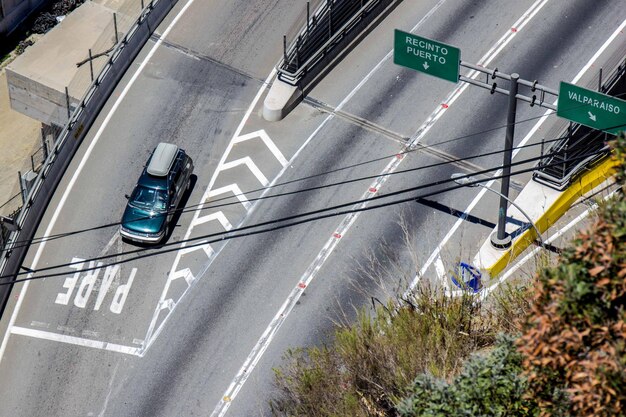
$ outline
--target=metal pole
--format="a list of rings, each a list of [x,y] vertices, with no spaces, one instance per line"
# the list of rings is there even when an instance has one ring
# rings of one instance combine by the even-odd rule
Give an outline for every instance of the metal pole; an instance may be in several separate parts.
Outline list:
[[[46,135],[44,130],[42,126],[41,130],[42,148],[43,148],[44,156],[44,160],[48,158],[49,154],[48,152],[48,148],[46,136]]]
[[[332,36],[332,0],[328,0],[327,3],[329,10],[329,40]]]
[[[68,122],[71,117],[70,102],[68,88],[66,87],[65,86],[66,104],[67,108]]]
[[[599,70],[598,88],[598,92],[602,93],[602,82],[603,72],[601,67]]]
[[[93,67],[92,58],[92,51],[93,50],[89,49],[89,57],[90,73],[92,83],[94,79]]]
[[[498,195],[502,198],[504,198],[512,205],[520,211],[523,216],[525,216],[531,226],[534,230],[540,243],[540,247],[544,247],[544,243],[539,230],[536,225],[527,213],[518,205],[514,201],[495,190],[490,188],[483,184],[477,184],[481,187]]]
[[[18,175],[20,188],[20,193],[22,197],[22,200],[24,206],[26,203],[26,197],[24,188],[23,183],[21,171],[18,171]]]
[[[287,59],[287,44],[286,33],[283,37],[284,56],[284,60],[285,64],[288,64]]]
[[[113,17],[115,36],[115,43],[118,44],[119,42],[118,34],[118,30],[116,14],[117,13],[113,13]]]
[[[511,237],[506,232],[506,223],[511,167],[512,155],[515,127],[517,98],[519,74],[513,73],[511,77],[509,89],[509,100],[508,107],[507,126],[505,138],[505,146],[503,160],[503,177],[501,183],[501,195],[498,215],[497,234],[491,236],[491,242],[494,247],[500,249],[508,248],[511,244]]]
[[[306,5],[307,21],[307,37],[308,37],[310,29],[310,22],[309,24],[310,18],[310,3],[308,0]]]

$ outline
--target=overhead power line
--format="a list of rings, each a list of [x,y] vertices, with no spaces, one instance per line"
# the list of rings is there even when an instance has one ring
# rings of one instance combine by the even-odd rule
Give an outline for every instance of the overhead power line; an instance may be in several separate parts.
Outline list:
[[[101,229],[118,226],[122,223],[120,221],[100,225],[52,235],[45,237],[37,237],[29,241],[24,240],[15,242],[14,249],[41,243]],[[375,174],[346,180],[333,183],[265,196],[246,199],[251,202],[318,190],[319,189],[343,185],[355,182],[378,178],[381,174]],[[232,200],[240,195],[234,195],[213,200],[210,204],[200,203],[168,211],[164,214],[179,214],[196,211],[198,207],[203,206],[200,210],[207,210],[241,204],[238,200],[234,201]],[[425,165],[419,167],[401,170],[385,174],[385,176],[398,175],[422,170],[435,167],[467,161],[473,159],[499,154],[503,152],[503,150],[494,151]],[[339,168],[335,170],[296,179],[277,184],[272,187],[273,189],[298,182],[300,182],[358,166],[360,164],[356,164],[349,167]],[[541,143],[530,144],[517,147],[513,149],[521,149],[544,145],[563,139],[563,137],[545,140]],[[265,191],[267,187],[254,189],[241,194],[245,195]],[[391,156],[387,156],[382,159],[388,159],[396,155],[405,154],[409,152],[401,152]],[[135,221],[147,220],[150,217],[143,217],[133,220]],[[555,154],[545,154],[537,159],[553,156]],[[224,203],[218,203],[225,200],[231,200],[230,202]],[[371,163],[369,160],[361,164]]]
[[[126,251],[91,258],[77,262],[71,262],[20,272],[16,276],[38,273],[76,265],[87,261],[92,262],[123,256],[138,254],[138,256],[118,260],[97,266],[75,270],[71,273],[86,272],[168,253],[180,250],[179,243],[193,243],[185,247],[190,248],[204,245],[278,230],[323,219],[387,207],[430,197],[478,183],[503,178],[504,174],[483,179],[471,181],[463,185],[454,185],[449,187],[375,205],[364,205],[378,200],[427,188],[454,182],[454,179],[448,178],[386,194],[340,204],[333,206],[241,227],[228,231],[213,233],[163,245],[157,250],[147,253],[140,253],[145,249]],[[0,285],[7,285],[37,279],[48,278],[67,275],[67,272],[57,272],[0,283]],[[500,166],[465,175],[465,179],[475,175],[480,175],[499,170]],[[582,159],[603,153],[600,151],[590,153],[578,156],[573,159]],[[534,167],[512,172],[512,176],[534,171]],[[511,166],[526,164],[527,160],[514,162]],[[3,275],[0,279],[13,278],[13,276]],[[353,208],[345,210],[338,210],[352,205]],[[258,230],[250,230],[266,226],[271,226]],[[553,166],[560,165],[554,162]],[[279,223],[290,222],[283,224]]]

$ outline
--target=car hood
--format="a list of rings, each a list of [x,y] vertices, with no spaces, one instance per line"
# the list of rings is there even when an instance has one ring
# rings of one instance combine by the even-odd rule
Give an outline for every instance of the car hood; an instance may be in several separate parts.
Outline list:
[[[138,232],[145,233],[158,233],[162,230],[166,217],[166,213],[155,213],[151,216],[150,212],[145,210],[139,209],[128,204],[122,218],[122,226],[127,229]]]

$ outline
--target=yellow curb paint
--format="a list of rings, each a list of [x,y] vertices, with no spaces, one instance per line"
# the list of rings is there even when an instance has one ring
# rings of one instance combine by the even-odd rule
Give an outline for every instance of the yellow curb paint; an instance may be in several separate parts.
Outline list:
[[[621,163],[613,156],[605,158],[582,176],[568,188],[562,192],[556,200],[535,223],[538,230],[543,233],[566,213],[575,201],[581,196],[592,190],[613,175],[615,167]],[[503,252],[502,256],[488,268],[486,270],[492,278],[499,274],[537,238],[534,228],[529,228],[512,242],[511,247]]]

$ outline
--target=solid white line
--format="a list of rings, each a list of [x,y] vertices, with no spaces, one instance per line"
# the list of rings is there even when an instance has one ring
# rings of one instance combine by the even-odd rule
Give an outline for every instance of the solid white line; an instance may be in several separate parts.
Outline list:
[[[29,328],[25,328],[17,326],[13,326],[11,329],[11,334],[26,336],[41,339],[86,347],[104,350],[138,356],[140,355],[140,348],[99,341],[71,336]]]
[[[226,412],[267,348],[278,330],[302,294],[300,287],[296,287],[281,307],[256,344],[212,413],[210,417],[222,417]],[[306,286],[311,282],[321,267],[330,256],[336,247],[340,239],[333,235],[326,243],[320,252],[299,281]],[[448,108],[439,107],[431,114],[427,120],[418,130],[412,139],[409,146],[414,146],[430,129]],[[380,175],[369,188],[375,188],[379,190],[388,177],[389,173],[394,171],[403,160],[395,157],[388,164]],[[337,107],[338,111],[356,92],[391,55],[390,51]],[[342,221],[336,231],[340,236],[344,236],[359,216],[358,212],[346,216]],[[444,102],[451,105],[468,86],[456,87]],[[533,10],[538,5],[542,5],[532,13],[526,12],[524,16],[533,16],[548,0],[537,0],[529,10]],[[423,22],[424,18],[411,30],[414,31]],[[516,32],[509,32],[504,36],[515,36]],[[365,207],[367,203],[363,203],[354,207]],[[366,191],[362,198],[369,196],[370,192]],[[503,49],[499,48],[496,54]],[[436,8],[444,2],[440,2]],[[330,119],[331,115],[325,121]]]
[[[189,0],[168,26],[144,59],[118,97],[96,133],[72,177],[55,210],[43,237],[43,241],[39,246],[30,268],[35,269],[46,245],[46,239],[50,234],[71,191],[76,181],[86,162],[105,129],[108,125],[113,115],[138,77],[163,41],[173,27],[195,0]],[[8,327],[0,347],[0,361],[1,363],[11,331],[30,283],[30,281],[26,281],[23,286],[14,310],[10,319]],[[30,278],[33,274],[29,274],[26,278]]]
[[[417,284],[421,278],[445,245],[459,227],[463,224],[464,220],[459,218],[430,256],[419,272],[414,278],[405,294],[411,291]],[[572,80],[572,83],[579,81],[585,73],[604,51],[626,26],[626,19],[622,23],[604,43],[600,48],[583,67]],[[520,143],[518,147],[525,145],[547,119],[547,118],[553,111],[548,109]],[[484,189],[492,186],[495,180],[490,180],[480,191],[463,213],[469,214],[483,197],[488,190]],[[501,175],[502,170],[498,170],[493,176],[496,177]],[[513,152],[513,158],[520,152],[519,148]],[[553,104],[558,103],[555,100]]]

